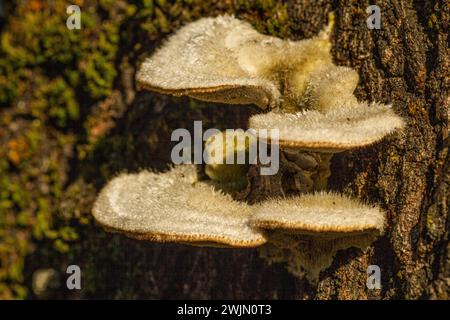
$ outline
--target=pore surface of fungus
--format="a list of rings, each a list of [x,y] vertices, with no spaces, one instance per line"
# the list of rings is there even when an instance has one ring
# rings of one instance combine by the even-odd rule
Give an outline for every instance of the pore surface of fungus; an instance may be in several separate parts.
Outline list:
[[[265,42],[281,45],[283,42],[279,39],[262,35],[255,31],[249,24],[228,16],[222,16],[215,18],[203,18],[184,27],[169,39],[161,49],[143,63],[137,75],[137,81],[143,87],[148,89],[176,95],[189,95],[207,101],[242,104],[255,104],[263,108],[278,102],[280,94],[276,86],[269,80],[258,76],[248,63],[251,62],[250,54],[255,53],[259,55],[258,51]]]
[[[212,186],[202,181],[198,181],[195,166],[183,165],[175,168],[168,172],[159,174],[146,171],[135,174],[122,174],[110,181],[100,194],[94,206],[93,213],[98,222],[108,229],[126,234],[135,238],[163,242],[179,242],[203,245],[214,244],[218,245],[242,247],[256,246],[266,242],[265,238],[259,230],[249,226],[248,221],[251,211],[246,204],[235,201],[228,195],[215,190]]]

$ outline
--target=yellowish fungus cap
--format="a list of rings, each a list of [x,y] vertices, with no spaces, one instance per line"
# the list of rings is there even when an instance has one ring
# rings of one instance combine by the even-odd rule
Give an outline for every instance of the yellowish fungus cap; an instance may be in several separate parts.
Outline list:
[[[372,144],[399,129],[403,128],[404,124],[403,120],[393,112],[390,106],[376,103],[369,104],[364,102],[356,104],[343,105],[329,110],[323,113],[317,110],[308,110],[295,113],[280,113],[272,112],[256,115],[250,118],[250,129],[279,129],[279,144],[283,147],[330,152],[340,152],[349,149],[363,147]],[[258,138],[267,139],[264,135],[265,130],[261,130]]]
[[[211,179],[225,183],[234,183],[238,185],[244,186],[248,183],[246,175],[250,163],[249,154],[249,148],[257,142],[256,136],[241,130],[233,130],[229,132],[223,131],[208,138],[205,144],[205,154],[207,163],[205,167],[205,172]],[[229,163],[227,165],[227,158]]]
[[[321,192],[313,194],[306,194],[291,198],[277,199],[270,200],[257,205],[254,209],[254,213],[251,220],[252,225],[265,229],[282,230],[291,233],[307,235],[317,235],[323,237],[341,237],[346,235],[350,235],[375,232],[382,232],[385,218],[384,214],[379,207],[364,204],[345,196],[332,193]]]
[[[108,230],[120,232],[135,238],[161,242],[175,242],[209,246],[251,247],[261,245],[267,241],[260,230],[249,226],[248,221],[251,213],[250,208],[247,204],[234,201],[230,196],[217,191],[210,185],[205,182],[197,181],[196,168],[190,165],[183,165],[174,168],[168,172],[158,174],[146,171],[135,174],[122,174],[110,181],[100,193],[94,205],[93,214],[97,221]]]

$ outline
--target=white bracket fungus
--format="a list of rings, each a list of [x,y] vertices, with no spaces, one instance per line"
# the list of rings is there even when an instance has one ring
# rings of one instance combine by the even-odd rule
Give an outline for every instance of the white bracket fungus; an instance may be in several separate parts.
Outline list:
[[[180,166],[161,174],[146,172],[121,175],[112,180],[101,192],[93,209],[94,216],[104,227],[141,239],[156,241],[170,241],[193,244],[245,247],[267,244],[261,247],[261,255],[271,262],[285,262],[293,274],[306,274],[310,280],[316,280],[321,270],[329,266],[337,250],[353,247],[365,248],[383,231],[385,215],[377,206],[370,206],[344,196],[323,191],[329,174],[329,163],[332,153],[369,145],[404,126],[403,120],[393,112],[390,106],[377,103],[359,102],[353,94],[359,80],[358,74],[352,69],[333,65],[329,37],[333,22],[331,14],[330,25],[315,38],[299,41],[289,41],[261,34],[254,30],[250,24],[229,16],[201,19],[185,26],[168,39],[162,47],[144,61],[137,75],[138,85],[142,88],[178,96],[185,95],[202,100],[232,104],[253,104],[270,111],[252,117],[249,124],[252,129],[280,129],[280,145],[283,149],[284,165],[295,171],[295,181],[301,194],[290,198],[273,199],[251,206],[234,200],[217,189],[221,183],[240,182],[245,179],[245,171],[235,165],[209,164],[206,168],[207,174],[212,180],[199,182],[193,166]],[[206,148],[213,148],[215,143],[208,140]],[[271,140],[261,134],[258,139]],[[219,159],[227,154],[218,154]]]
[[[325,236],[329,237],[334,236],[341,236],[374,232],[378,233],[382,230],[384,223],[384,213],[376,206],[370,206],[361,203],[342,195],[324,192],[319,192],[314,194],[305,194],[290,198],[269,200],[255,206],[251,220],[252,225],[259,228],[274,230],[281,230],[288,233]]]
[[[228,16],[222,16],[215,18],[204,18],[189,24],[181,29],[168,40],[161,49],[143,63],[137,75],[138,84],[144,88],[174,95],[188,95],[206,101],[240,104],[249,104],[254,103],[262,108],[275,105],[280,99],[280,93],[276,86],[269,79],[265,79],[256,75],[257,70],[252,70],[253,66],[250,62],[254,59],[253,54],[261,55],[259,51],[261,44],[265,43],[269,45],[273,42],[281,45],[283,41],[279,39],[264,36],[255,31],[249,24]]]
[[[93,214],[97,221],[111,231],[117,231],[138,239],[162,242],[178,242],[199,245],[246,247],[260,245],[266,242],[264,235],[256,228],[249,226],[248,221],[252,211],[246,204],[235,201],[228,195],[220,192],[206,182],[198,181],[195,165],[181,165],[165,173],[160,174],[144,171],[137,174],[122,174],[110,181],[99,195],[93,209]]]
[[[364,102],[359,104],[345,105],[338,108],[334,108],[324,113],[317,110],[307,110],[294,113],[281,113],[271,112],[264,114],[254,115],[250,120],[250,127],[254,129],[279,128],[279,142],[281,147],[335,153],[372,144],[398,129],[403,128],[403,120],[393,112],[389,106],[376,103],[369,104]],[[267,137],[261,136],[264,140]]]
[[[176,95],[188,95],[202,100],[234,104],[255,104],[262,108],[269,107],[274,110],[266,114],[256,115],[250,119],[250,127],[256,129],[280,128],[280,145],[308,149],[318,149],[333,152],[372,144],[403,126],[403,120],[392,111],[391,106],[374,103],[358,102],[353,93],[359,81],[358,74],[350,68],[334,66],[330,52],[331,45],[328,38],[333,22],[315,38],[298,41],[288,41],[258,33],[247,23],[229,16],[220,16],[216,18],[203,18],[182,28],[165,43],[165,45],[143,63],[137,75],[137,83],[144,88]]]

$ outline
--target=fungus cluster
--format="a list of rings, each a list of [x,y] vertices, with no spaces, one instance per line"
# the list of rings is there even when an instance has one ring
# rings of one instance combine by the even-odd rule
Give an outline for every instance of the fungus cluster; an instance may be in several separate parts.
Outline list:
[[[377,103],[358,102],[353,92],[358,82],[358,75],[353,69],[333,65],[329,37],[333,22],[315,38],[299,41],[284,40],[258,33],[247,23],[230,16],[220,16],[215,18],[203,18],[182,28],[167,40],[165,44],[143,63],[137,75],[137,82],[141,88],[178,96],[185,95],[201,100],[232,104],[255,104],[266,112],[249,118],[249,127],[261,133],[248,143],[261,139],[269,143],[278,143],[282,150],[283,165],[288,166],[300,193],[295,196],[272,198],[253,205],[233,199],[227,192],[231,183],[237,186],[245,183],[248,166],[213,163],[206,166],[207,179],[201,179],[194,165],[179,165],[164,173],[141,172],[137,174],[121,174],[108,183],[101,192],[93,208],[93,216],[107,229],[145,240],[185,243],[194,245],[244,247],[260,246],[261,255],[272,262],[285,262],[292,273],[305,275],[312,280],[317,279],[320,271],[329,266],[336,251],[353,246],[365,248],[382,232],[385,216],[378,206],[365,204],[347,196],[326,191],[327,179],[330,174],[329,163],[332,154],[369,145],[403,127],[403,120],[393,112],[390,106]],[[279,141],[273,141],[262,133],[274,128],[279,129]],[[224,139],[225,145],[234,147],[234,139]],[[214,143],[207,140],[206,149],[214,147]],[[226,155],[216,153],[216,159]]]

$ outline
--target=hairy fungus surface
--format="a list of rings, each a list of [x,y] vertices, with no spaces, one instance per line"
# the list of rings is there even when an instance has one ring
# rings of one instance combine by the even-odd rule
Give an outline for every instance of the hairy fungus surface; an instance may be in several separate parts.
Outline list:
[[[176,95],[188,95],[201,100],[237,104],[255,104],[263,108],[276,103],[279,99],[280,93],[276,86],[268,79],[257,76],[248,64],[251,60],[250,54],[257,52],[264,43],[277,45],[283,42],[279,39],[262,35],[257,32],[247,23],[228,16],[222,16],[215,18],[204,18],[189,24],[170,37],[163,47],[143,63],[137,75],[137,81],[143,88]]]
[[[163,46],[143,63],[137,75],[137,81],[140,86],[147,89],[177,95],[188,95],[202,100],[234,104],[255,104],[262,108],[276,108],[282,104],[284,109],[295,109],[302,105],[303,96],[309,86],[309,80],[322,65],[332,66],[332,60],[329,51],[331,46],[328,39],[329,28],[315,38],[301,41],[289,41],[258,33],[250,24],[230,16],[220,16],[215,18],[203,18],[182,28],[167,40]]]
[[[98,197],[93,209],[93,215],[100,224],[110,230],[120,232],[135,238],[161,242],[174,242],[204,245],[218,245],[240,247],[250,247],[263,244],[266,240],[259,229],[248,226],[248,220],[252,210],[245,204],[234,201],[230,196],[217,191],[210,185],[197,179],[195,166],[183,165],[175,168],[168,172],[158,174],[146,171],[135,174],[122,174],[110,181]]]
[[[384,214],[377,206],[367,205],[361,203],[348,197],[333,193],[319,192],[314,194],[305,194],[290,198],[269,200],[257,205],[253,213],[251,221],[254,226],[266,229],[275,230],[281,230],[289,233],[313,235],[317,235],[323,237],[340,237],[355,234],[375,232],[379,232],[383,230],[384,220]]]
[[[250,127],[254,129],[279,128],[279,143],[283,147],[330,152],[338,152],[353,148],[362,147],[372,144],[398,129],[403,127],[403,120],[395,114],[389,106],[376,103],[361,103],[352,105],[344,105],[339,108],[335,108],[323,113],[317,110],[308,110],[295,113],[285,113],[271,112],[264,114],[254,115],[250,120]],[[260,130],[259,137],[265,140],[264,131]]]

